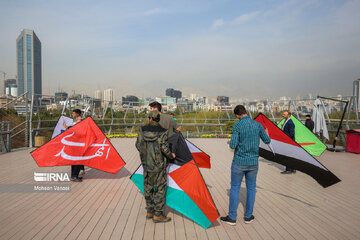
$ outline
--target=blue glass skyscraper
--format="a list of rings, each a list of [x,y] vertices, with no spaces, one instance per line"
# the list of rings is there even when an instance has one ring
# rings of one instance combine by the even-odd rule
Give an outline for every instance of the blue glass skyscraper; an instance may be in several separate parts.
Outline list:
[[[41,43],[33,30],[24,29],[19,36],[16,41],[17,55],[17,62],[18,84],[18,94],[19,96],[28,91],[28,97],[30,97],[34,94],[42,94],[42,79],[41,56]]]

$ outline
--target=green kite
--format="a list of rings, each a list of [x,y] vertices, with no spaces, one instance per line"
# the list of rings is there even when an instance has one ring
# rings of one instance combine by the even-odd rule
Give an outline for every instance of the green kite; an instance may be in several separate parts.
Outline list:
[[[295,117],[291,114],[291,118],[295,126],[295,141],[302,147],[310,154],[316,156],[320,156],[326,149],[326,145],[318,139],[316,135],[311,131],[300,121]],[[285,120],[284,119],[277,125],[280,129]]]

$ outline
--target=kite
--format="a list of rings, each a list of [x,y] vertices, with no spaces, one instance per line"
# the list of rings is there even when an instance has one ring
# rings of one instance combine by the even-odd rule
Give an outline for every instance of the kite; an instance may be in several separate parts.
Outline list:
[[[311,131],[300,121],[295,117],[291,114],[291,118],[295,126],[295,141],[305,149],[310,154],[315,156],[319,156],[325,151],[327,147],[326,146],[323,142],[319,140],[317,136]],[[284,119],[277,125],[280,129],[285,120]]]
[[[72,126],[73,122],[73,119],[65,116],[61,116],[58,121],[54,129],[51,139],[52,139],[57,136],[61,133],[65,131],[66,130],[64,126],[63,127],[64,122],[66,126]]]
[[[169,139],[170,147],[177,157],[170,163],[167,169],[167,180],[166,199],[165,204],[186,216],[206,229],[219,217],[218,211],[196,163],[181,133],[177,133]],[[143,167],[140,165],[130,178],[143,194],[144,192]]]
[[[275,162],[281,164],[290,168],[298,170],[309,175],[316,180],[319,184],[325,188],[342,181],[338,178],[323,165],[307,152],[297,143],[289,137],[280,129],[264,115],[260,113],[254,120],[260,123],[268,132],[271,139],[271,144],[267,145],[260,141],[259,155],[267,160]]]
[[[106,137],[99,128],[90,116],[79,123],[58,135],[37,149],[31,152],[31,154],[39,167],[46,167],[70,165],[83,165],[101,170],[107,172],[115,174],[125,165],[124,161]]]
[[[185,139],[185,141],[191,153],[199,168],[211,168],[210,157],[209,155],[208,155],[196,146],[191,142],[189,140]]]
[[[182,166],[175,164],[169,164],[167,171],[167,178],[166,199],[165,204],[186,216],[206,229],[220,216],[205,183],[194,160],[192,160]],[[144,188],[143,169],[141,165],[130,178],[143,194],[144,192]]]
[[[184,138],[181,132],[179,132],[173,135],[168,139],[170,147],[173,153],[178,152],[178,154],[176,154],[176,158],[174,163],[181,165],[193,159],[194,159],[196,163],[199,168],[211,168],[210,161],[210,156],[205,153],[188,140]]]

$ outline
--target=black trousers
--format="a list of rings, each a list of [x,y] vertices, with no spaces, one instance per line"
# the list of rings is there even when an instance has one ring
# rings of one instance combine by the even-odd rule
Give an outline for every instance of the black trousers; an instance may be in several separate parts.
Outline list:
[[[77,178],[79,174],[80,170],[84,169],[84,165],[72,165],[71,168],[71,178]]]
[[[287,167],[286,168],[285,170],[288,171],[293,171],[295,170]]]

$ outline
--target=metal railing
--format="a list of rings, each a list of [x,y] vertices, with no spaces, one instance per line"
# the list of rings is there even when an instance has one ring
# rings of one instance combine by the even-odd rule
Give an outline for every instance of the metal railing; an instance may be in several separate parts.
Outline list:
[[[23,136],[23,142],[26,147],[34,147],[34,137],[41,135],[45,135],[50,136],[57,122],[59,116],[64,115],[70,116],[73,108],[80,108],[83,112],[83,117],[92,116],[99,127],[108,135],[115,133],[136,133],[138,128],[147,120],[146,115],[136,111],[134,102],[122,107],[122,113],[121,117],[117,117],[119,112],[115,110],[120,108],[114,102],[106,101],[100,102],[100,106],[95,106],[95,99],[89,98],[81,100],[77,99],[77,105],[71,104],[75,100],[71,98],[66,99],[62,107],[56,111],[47,111],[45,107],[56,100],[55,96],[33,94],[30,101],[26,93],[8,103],[5,107],[11,107],[12,104],[19,102],[24,106],[25,112],[23,115],[26,118],[21,122],[17,122],[14,128],[5,124],[1,129],[2,146],[2,150],[11,151],[11,140]],[[197,108],[191,113],[182,111],[181,106],[177,112],[177,122],[183,132],[190,136],[199,136],[211,133],[218,134],[226,134],[231,132],[231,126],[228,122],[238,121],[230,110],[216,111],[207,111],[203,108]],[[255,102],[244,102],[238,103],[246,106],[251,117],[254,117],[260,110],[274,122],[279,122],[281,118],[279,111],[278,101],[270,101],[266,100]],[[286,100],[282,102],[282,108],[291,110],[301,121],[304,112],[300,110],[306,105],[308,106],[312,104],[315,99],[300,99],[296,100]],[[357,106],[355,97],[351,96],[346,98],[349,102],[347,117],[344,124],[347,129],[358,127],[358,122]],[[328,112],[325,112],[328,126],[330,133],[337,130],[338,123],[337,119],[330,119]],[[340,137],[345,138],[344,130],[340,130]],[[324,108],[326,111],[326,104],[322,102]],[[54,113],[54,118],[48,115]],[[262,109],[257,108],[261,103]]]

